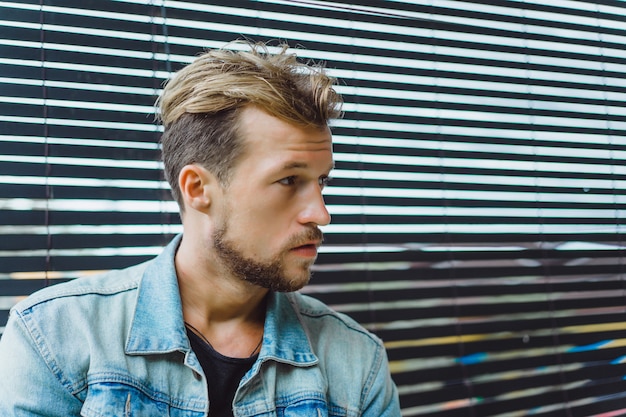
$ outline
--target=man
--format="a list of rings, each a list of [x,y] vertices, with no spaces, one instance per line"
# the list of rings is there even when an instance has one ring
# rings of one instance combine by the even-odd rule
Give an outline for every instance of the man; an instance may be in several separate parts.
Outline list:
[[[332,88],[333,80],[320,68],[302,64],[283,47],[282,52],[270,55],[264,45],[252,45],[244,52],[221,50],[204,53],[167,83],[159,100],[164,130],[162,141],[165,172],[181,211],[183,234],[175,238],[156,259],[127,269],[46,288],[14,307],[0,345],[0,416],[8,416],[300,416],[400,416],[398,394],[389,374],[387,357],[380,340],[343,315],[333,312],[320,302],[295,292],[307,283],[322,237],[319,227],[331,221],[321,193],[334,163],[328,120],[339,115],[340,98]]]

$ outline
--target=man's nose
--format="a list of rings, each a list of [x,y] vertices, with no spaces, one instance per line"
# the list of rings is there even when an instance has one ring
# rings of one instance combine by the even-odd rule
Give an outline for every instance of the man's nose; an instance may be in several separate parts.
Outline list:
[[[324,226],[329,224],[331,220],[331,216],[327,209],[321,189],[317,188],[316,190],[313,190],[306,194],[306,203],[302,211],[301,210],[299,221],[303,224],[308,224],[312,223],[319,226]]]

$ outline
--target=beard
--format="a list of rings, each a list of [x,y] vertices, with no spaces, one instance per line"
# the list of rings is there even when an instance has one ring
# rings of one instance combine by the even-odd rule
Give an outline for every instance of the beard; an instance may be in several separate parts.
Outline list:
[[[299,264],[299,270],[297,274],[287,276],[284,263],[284,256],[290,249],[307,243],[313,240],[322,240],[323,236],[321,230],[315,227],[302,234],[293,237],[278,254],[265,261],[256,260],[245,256],[236,244],[226,238],[228,228],[226,223],[214,232],[213,239],[214,248],[218,256],[232,275],[246,282],[277,292],[292,292],[303,288],[309,281],[311,277],[310,268],[314,261],[308,260],[296,260]]]

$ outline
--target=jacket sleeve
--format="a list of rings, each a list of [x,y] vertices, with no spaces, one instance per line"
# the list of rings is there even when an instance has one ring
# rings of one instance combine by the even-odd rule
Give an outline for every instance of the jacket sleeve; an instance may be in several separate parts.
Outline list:
[[[12,311],[0,342],[0,416],[29,417],[34,416],[57,417],[79,416],[81,407],[81,403],[60,380],[62,372],[56,364],[46,360],[47,353],[41,335],[36,336],[29,332],[17,311]]]
[[[364,391],[365,398],[363,403],[364,405],[362,417],[401,417],[398,391],[396,386],[391,377],[389,367],[387,356],[383,346],[378,346],[377,363],[374,363],[372,370],[370,387]]]

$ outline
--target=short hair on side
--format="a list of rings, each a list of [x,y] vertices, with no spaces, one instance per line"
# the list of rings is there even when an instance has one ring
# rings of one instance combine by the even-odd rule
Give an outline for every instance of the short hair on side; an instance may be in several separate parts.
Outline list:
[[[160,110],[158,116],[165,128],[161,140],[165,176],[171,186],[172,194],[182,212],[184,208],[181,192],[178,186],[178,176],[183,167],[189,164],[198,163],[213,173],[223,185],[228,185],[229,176],[243,150],[244,145],[238,134],[238,119],[241,109],[249,105],[255,105],[269,114],[291,124],[307,127],[326,127],[331,119],[341,117],[342,98],[333,88],[337,80],[328,75],[322,65],[299,61],[295,54],[288,52],[288,45],[284,43],[279,44],[276,53],[270,53],[268,44],[245,41],[236,41],[228,45],[239,46],[238,50],[225,48],[208,51],[200,55],[190,64],[180,70],[166,84],[156,103]]]

